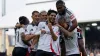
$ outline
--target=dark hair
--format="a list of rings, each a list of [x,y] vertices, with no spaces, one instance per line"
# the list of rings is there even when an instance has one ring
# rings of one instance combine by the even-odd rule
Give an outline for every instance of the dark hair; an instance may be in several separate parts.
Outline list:
[[[47,15],[51,15],[49,14],[53,13],[57,14],[58,13],[54,10],[48,10],[48,11]]]
[[[34,13],[40,13],[38,11],[34,11],[33,10],[32,15],[34,15]]]
[[[30,23],[29,22],[28,18],[24,16],[20,16],[19,19],[19,23],[22,24],[26,25]]]
[[[45,12],[48,13],[46,11],[42,11],[41,10],[40,15]]]
[[[56,6],[59,4],[61,4],[65,6],[65,2],[61,0],[59,0],[56,2]]]

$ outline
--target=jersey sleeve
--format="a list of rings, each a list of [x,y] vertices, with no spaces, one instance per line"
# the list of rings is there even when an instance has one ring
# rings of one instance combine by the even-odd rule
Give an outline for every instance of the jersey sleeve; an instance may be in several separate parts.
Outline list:
[[[74,13],[70,10],[68,8],[67,12],[69,15],[71,21],[72,21],[77,18],[75,17]]]

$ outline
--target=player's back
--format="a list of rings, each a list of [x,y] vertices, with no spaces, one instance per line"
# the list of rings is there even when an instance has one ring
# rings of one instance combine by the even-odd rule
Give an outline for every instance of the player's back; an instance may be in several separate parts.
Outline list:
[[[16,38],[15,43],[15,47],[20,47],[27,48],[28,46],[23,43],[21,35],[23,33],[25,33],[25,29],[24,28],[20,28],[16,30],[16,37],[15,35]]]

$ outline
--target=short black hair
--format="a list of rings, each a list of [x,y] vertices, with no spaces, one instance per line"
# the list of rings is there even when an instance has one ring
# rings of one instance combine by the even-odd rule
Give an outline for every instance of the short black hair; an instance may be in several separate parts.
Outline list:
[[[19,23],[22,24],[26,25],[30,23],[29,22],[28,18],[24,16],[20,16],[19,19]]]
[[[53,13],[57,14],[58,13],[54,10],[50,10],[52,9],[48,10],[48,11],[47,15],[51,15],[49,14]]]
[[[65,2],[61,0],[59,0],[56,2],[56,6],[60,4],[66,5],[65,4]]]
[[[38,11],[34,11],[33,10],[32,15],[34,15],[34,13],[40,13]]]

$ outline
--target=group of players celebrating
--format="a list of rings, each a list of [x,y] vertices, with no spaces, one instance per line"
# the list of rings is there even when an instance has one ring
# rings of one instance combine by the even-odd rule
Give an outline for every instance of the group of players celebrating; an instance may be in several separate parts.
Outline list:
[[[16,29],[15,27],[16,35],[16,42],[15,47],[12,53],[13,56],[82,56],[80,55],[85,56],[87,56],[86,53],[84,46],[83,40],[82,39],[81,30],[77,25],[77,21],[75,17],[71,11],[66,7],[64,1],[60,0],[58,0],[56,3],[56,5],[57,11],[53,10],[48,10],[48,12],[44,11],[42,11],[39,13],[38,11],[34,11],[32,12],[32,16],[31,16],[33,20],[30,24],[29,21],[27,18],[28,17],[23,16],[19,17],[19,23],[15,25]]]

